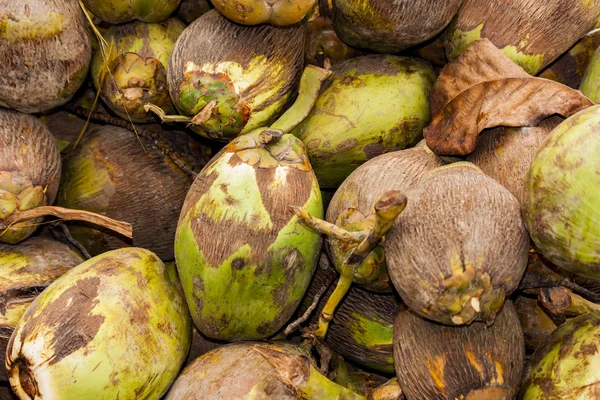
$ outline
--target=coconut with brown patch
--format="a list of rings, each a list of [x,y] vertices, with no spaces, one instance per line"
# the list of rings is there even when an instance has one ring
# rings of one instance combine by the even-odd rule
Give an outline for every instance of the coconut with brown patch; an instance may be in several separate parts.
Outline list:
[[[426,399],[505,400],[514,398],[519,388],[525,360],[524,338],[515,309],[511,302],[507,301],[493,324],[489,327],[482,323],[475,323],[469,326],[455,327],[444,326],[424,319],[409,310],[401,311],[396,318],[394,328],[394,356],[398,380],[403,392],[408,399]]]
[[[77,2],[70,0],[42,0],[34,2],[27,0],[11,0],[0,3],[0,76],[0,107],[7,107],[27,113],[37,113],[65,104],[83,83],[89,68],[91,57],[91,37],[85,17]]]
[[[82,0],[84,5],[96,16],[104,21],[114,24],[121,24],[136,19],[143,22],[154,23],[159,22],[167,18],[176,10],[179,5],[181,0]]]
[[[311,163],[323,188],[337,188],[350,173],[366,161],[384,153],[414,146],[422,137],[423,127],[431,120],[428,97],[436,76],[431,67],[419,60],[388,55],[373,55],[353,58],[332,67],[333,74],[324,82],[318,99],[310,115],[292,132],[305,143]]]
[[[178,39],[173,50],[168,69],[168,83],[171,97],[181,116],[168,116],[158,107],[148,104],[147,109],[155,111],[164,122],[184,122],[201,135],[221,141],[229,141],[241,134],[247,133],[257,128],[270,125],[283,110],[288,101],[295,95],[303,64],[303,55],[306,25],[302,23],[283,28],[261,25],[253,27],[234,24],[215,10],[211,10],[189,25]]]
[[[416,1],[402,0],[397,1],[379,0],[338,0],[333,3],[335,30],[344,41],[354,47],[367,48],[382,53],[395,53],[433,38],[444,29],[457,12],[463,0],[420,0]]]
[[[457,325],[469,324],[477,319],[491,323],[504,302],[505,297],[516,289],[526,269],[529,249],[529,237],[521,216],[519,202],[508,190],[470,163],[460,162],[437,168],[427,174],[418,186],[406,193],[408,205],[386,237],[385,254],[388,271],[395,287],[406,304],[420,315],[444,324]]]
[[[338,37],[333,28],[333,21],[329,18],[321,16],[312,20],[308,23],[305,50],[305,63],[328,68],[345,60],[361,55],[360,51],[347,45]]]
[[[80,264],[53,282],[29,307],[13,332],[7,348],[6,366],[11,386],[19,398],[30,400],[44,398],[78,399],[91,398],[160,398],[175,379],[185,360],[190,345],[191,321],[183,295],[174,283],[173,276],[155,254],[144,249],[129,248],[108,252]]]
[[[526,370],[519,398],[525,400],[550,400],[569,399],[588,400],[597,399],[600,395],[600,352],[598,348],[598,336],[600,336],[600,310],[571,319],[556,329],[537,349],[529,361]]]
[[[244,342],[222,346],[198,358],[191,364],[187,366],[170,389],[166,400],[192,399],[197,400],[245,399],[312,400],[332,399],[349,400],[365,400],[366,398],[347,389],[331,381],[320,372],[307,354],[297,347],[283,342]]]
[[[135,234],[132,241],[120,235],[80,223],[73,223],[70,227],[73,236],[94,256],[106,251],[133,245],[149,249],[166,261],[174,259],[173,246],[179,212],[193,178],[175,163],[173,157],[184,159],[192,169],[199,170],[206,163],[192,152],[186,133],[164,130],[157,126],[148,127],[167,144],[167,148],[162,148],[153,141],[122,128],[109,125],[92,125],[79,145],[64,157],[63,180],[57,199],[57,205],[91,211],[113,218],[126,220],[134,226]]]
[[[450,59],[456,58],[472,42],[485,37],[533,76],[565,52],[587,33],[591,30],[600,15],[600,3],[586,0],[575,0],[567,4],[562,0],[548,0],[543,2],[528,0],[509,0],[498,2],[490,2],[486,0],[464,0],[455,20],[451,23],[447,31],[446,51]]]
[[[176,235],[175,255],[186,297],[196,325],[202,333],[211,338],[225,340],[260,339],[270,337],[290,318],[305,293],[317,261],[320,248],[320,236],[302,225],[289,207],[293,205],[304,206],[316,215],[323,215],[321,195],[317,182],[301,142],[293,136],[274,129],[264,128],[242,136],[234,140],[218,153],[200,173],[190,189],[181,212]]]
[[[84,261],[80,254],[63,244],[48,238],[35,237],[16,245],[0,244],[0,382],[8,380],[5,374],[5,353],[9,338],[22,315],[37,296],[51,283],[72,268]]]
[[[313,10],[316,0],[296,0],[292,1],[286,0],[213,0],[213,4],[218,11],[231,20],[237,23],[246,25],[271,24],[277,26],[286,26],[300,22],[303,18]]]
[[[102,100],[121,118],[137,123],[146,123],[155,121],[154,115],[146,112],[143,107],[146,103],[150,102],[160,107],[169,113],[174,113],[174,108],[168,92],[167,77],[167,68],[170,56],[175,42],[186,26],[176,18],[170,18],[159,23],[145,23],[137,21],[128,24],[112,26],[103,35],[110,50],[105,57],[100,49],[96,50],[92,63],[91,73],[95,87],[101,91]]]

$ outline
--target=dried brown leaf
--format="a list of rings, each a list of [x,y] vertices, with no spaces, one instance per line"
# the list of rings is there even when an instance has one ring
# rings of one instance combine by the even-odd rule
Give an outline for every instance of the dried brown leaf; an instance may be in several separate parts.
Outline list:
[[[483,39],[474,42],[468,46],[462,54],[444,67],[435,83],[430,95],[431,112],[434,117],[455,97],[472,86],[483,82],[512,77],[526,78],[530,76],[492,43],[487,39]]]
[[[557,114],[567,117],[594,104],[578,91],[556,82],[540,78],[528,77],[530,78],[506,78],[479,83],[462,92],[451,100],[424,131],[424,135],[429,148],[439,155],[462,156],[472,153],[476,148],[479,133],[484,129],[499,126],[517,127],[537,125],[544,118]]]

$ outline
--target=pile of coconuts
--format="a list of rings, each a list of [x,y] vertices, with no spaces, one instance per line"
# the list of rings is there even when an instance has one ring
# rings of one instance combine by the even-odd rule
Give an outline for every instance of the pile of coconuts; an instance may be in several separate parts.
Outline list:
[[[253,400],[423,400],[600,399],[600,121],[600,2],[563,0],[412,0],[0,0],[0,400],[82,399]]]

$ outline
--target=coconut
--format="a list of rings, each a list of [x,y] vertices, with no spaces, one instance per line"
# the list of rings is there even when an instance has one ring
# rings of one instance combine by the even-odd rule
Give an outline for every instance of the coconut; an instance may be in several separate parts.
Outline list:
[[[556,81],[564,84],[573,88],[579,88],[583,77],[593,56],[595,51],[600,45],[600,30],[595,29],[585,36],[572,47],[569,51],[565,53],[541,72],[538,76]]]
[[[266,25],[251,27],[235,24],[219,14],[215,9],[199,18],[186,28],[175,44],[168,69],[168,82],[172,100],[182,116],[169,117],[159,108],[151,105],[147,107],[155,112],[165,121],[182,121],[188,123],[192,129],[204,136],[223,141],[229,141],[237,136],[262,126],[270,125],[294,94],[302,71],[305,29],[305,25],[299,24],[284,28],[277,28]]]
[[[104,21],[114,24],[119,24],[131,21],[135,19],[145,22],[152,23],[159,22],[169,17],[177,8],[181,0],[145,0],[141,1],[137,0],[82,0],[84,5],[96,16]]]
[[[428,98],[435,76],[431,68],[423,62],[413,59],[388,55],[374,55],[353,58],[332,67],[333,74],[324,82],[318,99],[310,115],[292,132],[305,143],[311,163],[323,188],[337,188],[351,172],[368,160],[384,153],[414,146],[422,137],[423,127],[431,120]]]
[[[533,351],[556,329],[557,325],[547,313],[539,304],[537,298],[532,298],[524,296],[518,296],[515,301],[515,308],[519,317],[520,323],[523,330],[525,343],[527,350]]]
[[[8,380],[5,374],[5,353],[9,338],[22,315],[38,294],[44,290],[47,286],[70,269],[84,261],[80,254],[63,244],[47,238],[35,237],[16,245],[0,244],[0,382]]]
[[[178,37],[187,26],[174,17],[159,23],[144,23],[138,21],[123,25],[112,26],[103,35],[107,43],[112,44],[111,51],[105,61],[99,48],[95,53],[91,71],[94,84],[96,88],[100,88],[102,99],[114,112],[122,118],[137,123],[145,123],[155,121],[154,115],[147,113],[143,107],[146,103],[150,102],[162,108],[167,112],[173,113],[174,109],[168,93],[167,76],[167,68],[172,49]]]
[[[189,25],[190,24],[211,9],[211,3],[207,0],[182,0],[177,10],[176,16],[182,21]]]
[[[305,51],[305,63],[329,68],[330,66],[335,65],[347,59],[359,56],[361,52],[353,48],[348,46],[338,37],[333,28],[333,24],[332,20],[321,16],[314,19],[308,23]]]
[[[534,75],[564,53],[588,32],[589,32],[600,15],[600,2],[580,1],[570,3],[567,7],[563,0],[551,0],[540,2],[525,0],[508,0],[500,2],[490,2],[486,0],[464,0],[457,17],[448,28],[446,51],[450,59],[456,58],[472,42],[482,38],[487,38],[495,45],[530,74]]]
[[[374,222],[372,217],[374,204],[387,190],[397,190],[403,193],[416,186],[421,179],[426,173],[444,164],[442,160],[429,150],[422,140],[418,145],[413,148],[393,152],[378,156],[366,162],[349,175],[336,192],[327,210],[327,221],[335,224],[341,228],[352,231],[362,231],[368,228]],[[365,260],[358,268],[353,280],[366,289],[382,292],[391,292],[393,288],[385,263],[384,246],[378,246]],[[345,242],[330,236],[327,241],[328,251],[338,272],[350,250]]]
[[[431,322],[418,316],[409,310],[401,311],[396,318],[394,328],[394,356],[397,374],[401,389],[408,399],[457,399],[480,400],[502,400],[514,398],[519,388],[525,359],[524,338],[515,309],[511,302],[507,301],[493,324],[489,327],[482,323],[475,323],[469,326],[450,327]]]
[[[190,344],[191,322],[183,295],[173,282],[176,278],[154,254],[144,249],[129,248],[108,252],[82,263],[59,278],[34,300],[16,327],[7,348],[6,365],[10,383],[16,394],[22,399],[56,398],[67,399],[102,398],[160,398],[175,379],[185,360]]]
[[[523,204],[527,195],[525,184],[525,177],[540,146],[552,130],[565,119],[558,116],[545,119],[539,124],[533,127],[525,127],[515,128],[501,127],[491,129],[481,135],[475,152],[468,156],[467,160],[475,164],[485,173],[503,185]]]
[[[278,26],[284,26],[294,24],[300,22],[305,16],[311,12],[315,4],[316,0],[297,0],[292,2],[288,0],[214,0],[213,3],[216,9],[229,19],[237,23],[247,25],[270,24]]]
[[[598,82],[598,76],[600,73],[600,53],[597,49],[593,54],[586,69],[579,88],[582,92],[586,96],[596,103],[600,103],[600,90]]]
[[[35,117],[0,108],[0,167],[0,224],[16,212],[30,210],[36,207],[50,205],[54,202],[60,182],[61,160],[59,151],[48,128]],[[0,226],[0,242],[11,243],[17,243],[29,237],[36,229],[42,218],[38,218],[32,221],[23,222],[4,227]]]
[[[187,300],[196,325],[202,333],[210,338],[224,340],[264,339],[277,332],[291,316],[301,300],[308,286],[317,261],[320,248],[320,236],[301,224],[288,207],[299,204],[318,216],[323,214],[320,189],[301,142],[292,135],[282,135],[280,131],[268,128],[263,128],[235,139],[218,153],[197,177],[189,191],[182,209],[176,235],[175,257]]]
[[[520,204],[508,190],[470,163],[460,162],[437,168],[427,174],[416,188],[406,192],[408,203],[404,213],[399,217],[386,238],[385,255],[389,273],[395,287],[407,305],[421,315],[441,323],[453,325],[468,324],[475,320],[482,320],[491,323],[502,305],[506,296],[516,289],[526,270],[529,250],[529,237],[520,213]]]
[[[541,147],[532,163],[526,179],[527,195],[523,210],[523,214],[530,234],[537,250],[552,263],[565,270],[595,280],[600,279],[600,232],[597,228],[600,221],[600,203],[597,196],[600,191],[600,182],[597,166],[600,159],[600,139],[596,133],[600,117],[600,106],[593,106],[577,113],[563,122],[551,132]]]
[[[600,312],[593,312],[569,320],[554,331],[537,349],[528,364],[519,398],[526,400],[542,399],[547,400],[569,399],[590,400],[598,398],[598,390],[600,379],[600,353],[598,349],[598,337],[600,333]]]
[[[444,29],[457,12],[463,0],[421,0],[415,1],[401,0],[397,1],[375,0],[362,1],[358,0],[336,0],[334,4],[334,17],[335,30],[342,39],[351,46],[366,48],[383,53],[395,53],[412,46],[426,41],[434,37]]]
[[[164,260],[173,260],[173,245],[179,212],[192,181],[191,177],[176,164],[173,157],[179,157],[189,161],[193,169],[199,170],[204,162],[200,159],[195,160],[185,133],[162,130],[156,126],[152,128],[168,145],[167,149],[162,149],[153,141],[122,128],[109,125],[92,125],[79,145],[64,157],[63,180],[57,199],[58,206],[87,210],[118,219],[126,220],[134,226],[135,236],[132,241],[120,235],[80,223],[71,223],[70,229],[73,236],[94,256],[106,251],[133,245],[148,248]]]
[[[7,107],[27,113],[35,113],[56,107],[68,102],[84,81],[87,74],[91,58],[91,36],[84,15],[77,2],[70,0],[41,0],[34,3],[28,0],[9,0],[0,4],[0,89],[0,107]]]
[[[365,400],[363,396],[356,394],[326,378],[316,367],[313,361],[298,348],[290,344],[274,342],[244,342],[222,346],[198,358],[183,371],[166,396],[166,400],[193,399],[203,400],[240,399],[256,398],[261,399],[296,400],[317,400],[326,399]]]

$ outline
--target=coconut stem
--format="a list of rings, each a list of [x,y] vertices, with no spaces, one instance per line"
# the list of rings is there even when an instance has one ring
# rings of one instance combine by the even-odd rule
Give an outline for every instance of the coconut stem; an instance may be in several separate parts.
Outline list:
[[[322,82],[331,75],[331,71],[311,65],[308,65],[304,70],[301,79],[298,97],[293,104],[271,127],[272,128],[281,130],[285,133],[289,133],[307,117],[317,100],[320,90]]]
[[[556,287],[552,288],[546,288],[541,290],[538,296],[538,300],[541,305],[552,314],[556,316],[576,316],[595,311],[600,311],[600,305],[593,303],[574,293],[570,290],[564,287]]]
[[[368,255],[379,243],[392,226],[396,218],[405,208],[407,204],[407,197],[397,191],[388,191],[380,197],[375,206],[376,223],[368,233],[365,238],[358,246],[353,249],[348,257],[341,266],[340,277],[337,286],[325,305],[320,316],[317,329],[314,334],[318,338],[324,338],[327,333],[329,324],[337,307],[345,296],[351,285],[357,268]]]
[[[159,107],[153,104],[148,103],[144,105],[144,110],[147,112],[151,112],[158,116],[162,123],[173,123],[182,122],[190,124],[193,124],[192,120],[188,117],[181,115],[168,115]]]
[[[133,237],[132,226],[128,223],[115,220],[99,214],[81,210],[74,210],[60,207],[50,206],[43,206],[24,211],[17,211],[4,220],[0,221],[0,229],[4,230],[17,223],[32,220],[41,217],[49,216],[50,215],[65,220],[71,220],[87,222],[100,226],[118,233],[130,239]]]
[[[332,237],[345,243],[351,244],[352,243],[361,243],[367,236],[366,232],[351,232],[339,227],[336,225],[312,216],[304,209],[302,207],[292,206],[291,208],[296,215],[305,225],[321,234]]]

